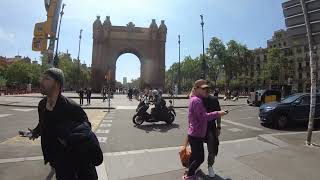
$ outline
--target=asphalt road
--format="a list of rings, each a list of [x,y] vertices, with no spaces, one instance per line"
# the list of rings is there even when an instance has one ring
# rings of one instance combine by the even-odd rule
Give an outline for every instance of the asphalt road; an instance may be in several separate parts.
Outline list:
[[[105,135],[108,136],[107,143],[103,144],[103,148],[108,152],[117,152],[137,150],[159,148],[181,146],[187,134],[187,108],[183,109],[176,109],[177,115],[176,119],[172,125],[167,125],[163,122],[151,123],[145,122],[139,126],[135,126],[132,122],[132,118],[135,112],[134,110],[122,109],[113,110],[114,112],[110,115],[106,115],[105,119],[112,120],[112,125],[108,134]],[[258,118],[258,107],[246,106],[243,107],[230,112],[227,116],[223,117],[222,124],[222,133],[221,131],[220,141],[229,141],[247,138],[257,137],[257,135],[293,131],[298,131],[305,130],[305,128],[294,127],[284,130],[278,130],[262,126]]]
[[[135,126],[132,122],[132,118],[135,112],[130,106],[112,110],[103,118],[97,128],[96,133],[101,143],[104,152],[118,152],[136,150],[172,147],[180,146],[183,142],[187,134],[187,109],[185,108],[176,109],[177,114],[176,119],[173,124],[168,125],[163,122],[153,123],[144,122],[141,126]],[[291,128],[282,131],[262,126],[258,119],[258,107],[245,106],[230,112],[227,116],[223,117],[222,124],[222,133],[221,131],[220,141],[230,141],[240,139],[255,137],[259,135],[272,133],[305,130],[306,126],[303,128]],[[32,128],[36,126],[38,119],[37,108],[20,108],[0,106],[0,120],[1,124],[0,129],[0,147],[5,146],[3,142],[18,135],[18,130],[27,130],[27,128]],[[20,146],[24,148],[28,146]]]
[[[0,124],[1,122],[0,131],[0,143],[10,138],[17,136],[19,130],[26,130],[29,128],[33,128],[37,125],[38,121],[38,113],[36,108],[28,108],[12,107],[0,106]]]

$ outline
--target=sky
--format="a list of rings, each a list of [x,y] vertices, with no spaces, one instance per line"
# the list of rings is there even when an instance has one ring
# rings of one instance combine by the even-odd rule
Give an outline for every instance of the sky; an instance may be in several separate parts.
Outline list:
[[[138,27],[149,27],[152,19],[156,19],[158,26],[161,20],[165,20],[165,23],[168,29],[166,45],[166,70],[174,63],[178,61],[178,35],[181,34],[181,59],[186,56],[197,57],[202,53],[202,43],[200,19],[200,14],[204,14],[204,33],[205,49],[208,45],[211,37],[218,37],[225,43],[233,39],[247,45],[249,49],[262,47],[266,47],[267,40],[272,38],[273,32],[280,29],[285,29],[284,19],[282,11],[281,4],[285,0],[62,0],[66,5],[61,27],[59,46],[59,51],[64,52],[68,51],[74,59],[77,57],[78,50],[79,32],[83,28],[83,37],[81,43],[81,51],[80,56],[81,62],[85,62],[89,66],[91,66],[92,51],[92,25],[98,14],[103,22],[106,16],[110,16],[112,25],[123,26],[132,21]],[[38,22],[42,22],[46,20],[46,13],[43,0],[1,0],[0,11],[0,56],[12,57],[18,54],[22,56],[27,56],[34,60],[39,60],[41,55],[39,52],[32,52],[31,45],[33,36],[34,24]],[[117,59],[116,79],[122,82],[122,77],[127,77],[129,81],[140,76],[140,61],[134,54],[123,54]]]

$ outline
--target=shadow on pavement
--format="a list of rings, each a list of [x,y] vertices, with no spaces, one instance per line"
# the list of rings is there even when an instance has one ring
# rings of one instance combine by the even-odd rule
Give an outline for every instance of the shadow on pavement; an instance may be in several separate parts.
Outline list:
[[[134,126],[139,129],[144,130],[145,130],[147,134],[148,133],[152,131],[161,132],[161,133],[165,133],[172,129],[176,129],[180,127],[179,125],[174,123],[170,125],[163,123],[165,124],[160,124],[152,123],[150,124],[145,124],[137,126]]]
[[[197,176],[201,178],[203,180],[233,180],[229,178],[224,178],[216,174],[215,177],[212,178],[207,175],[201,170],[197,172]]]
[[[306,131],[308,128],[308,122],[292,122],[288,125],[289,126],[285,128],[280,130],[280,131],[285,132],[293,132]],[[273,129],[277,129],[275,128],[274,128],[272,124],[265,124],[261,123],[262,126],[268,128]],[[315,130],[320,130],[320,123],[316,124],[315,122],[314,129]]]

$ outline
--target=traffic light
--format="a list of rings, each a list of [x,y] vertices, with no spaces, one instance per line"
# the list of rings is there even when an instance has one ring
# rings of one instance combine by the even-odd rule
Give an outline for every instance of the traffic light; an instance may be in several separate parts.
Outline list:
[[[58,23],[60,10],[61,8],[62,0],[45,0],[45,5],[47,12],[47,21],[39,23],[36,23],[34,29],[34,35],[32,43],[32,50],[35,51],[41,51],[41,54],[42,53],[46,52],[47,48],[47,41],[49,38],[54,39],[53,42],[54,42],[56,34]],[[54,50],[54,46],[50,45],[53,47],[49,48],[52,52]]]
[[[42,51],[42,52],[46,50],[47,48],[47,34],[45,32],[45,22],[40,22],[42,23],[37,23],[35,24],[34,33],[34,37],[32,43],[32,50],[35,51]]]

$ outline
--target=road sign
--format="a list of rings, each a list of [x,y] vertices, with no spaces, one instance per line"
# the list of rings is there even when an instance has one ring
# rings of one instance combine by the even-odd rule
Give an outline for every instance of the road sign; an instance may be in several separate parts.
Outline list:
[[[307,31],[306,30],[305,20],[300,2],[300,0],[290,0],[288,1],[287,1],[282,4],[283,12],[285,19],[285,23],[287,27],[287,32],[289,36],[306,36]],[[311,32],[315,43],[320,43],[320,1],[318,0],[309,0],[307,1],[306,2],[306,9],[308,13],[308,16],[310,23]]]

